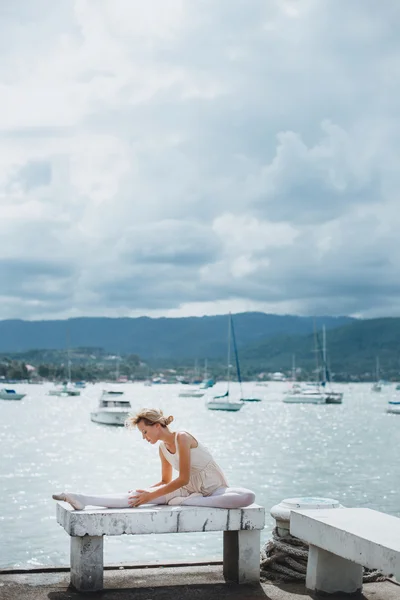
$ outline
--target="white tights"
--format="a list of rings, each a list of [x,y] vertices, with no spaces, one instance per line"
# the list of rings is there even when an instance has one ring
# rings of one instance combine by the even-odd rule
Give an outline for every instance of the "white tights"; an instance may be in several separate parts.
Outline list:
[[[246,507],[253,503],[255,499],[255,494],[248,489],[236,487],[221,487],[216,490],[209,496],[197,496],[182,498],[181,505],[221,508],[229,509]],[[100,506],[108,508],[130,508],[129,501],[129,497],[132,493],[109,494],[103,495],[87,495],[67,492],[67,496],[77,503],[83,506]],[[149,503],[152,504],[167,504],[166,496],[161,496]]]

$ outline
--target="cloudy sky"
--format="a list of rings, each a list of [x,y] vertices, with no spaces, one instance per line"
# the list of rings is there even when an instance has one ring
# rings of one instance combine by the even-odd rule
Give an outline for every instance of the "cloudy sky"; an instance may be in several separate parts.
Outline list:
[[[249,310],[307,315],[317,314],[372,316],[400,315],[400,118],[400,0],[93,0],[0,0],[0,318],[50,319],[77,316],[185,316]]]

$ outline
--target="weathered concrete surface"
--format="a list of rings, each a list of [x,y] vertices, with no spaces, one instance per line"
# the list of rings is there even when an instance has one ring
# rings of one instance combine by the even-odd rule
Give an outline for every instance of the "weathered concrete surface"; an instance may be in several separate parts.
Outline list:
[[[386,575],[393,574],[400,580],[400,518],[366,508],[342,508],[335,510],[295,510],[291,511],[290,530],[292,535],[310,544],[310,551],[307,569],[307,586],[311,589],[323,591],[329,593],[333,591],[352,592],[362,586],[362,570],[355,563],[371,569],[377,569]]]
[[[260,531],[255,530],[249,531],[225,531],[223,539],[223,572],[226,580],[244,584],[249,583],[258,583],[260,580]]]
[[[91,594],[78,593],[69,588],[69,571],[60,572],[54,571],[45,573],[31,572],[24,574],[0,574],[0,600],[75,600],[87,598],[101,598],[101,600],[233,600],[312,600],[311,596],[307,593],[303,584],[283,584],[278,586],[273,584],[247,585],[228,584],[224,582],[221,565],[202,565],[202,566],[142,568],[106,570],[104,574],[105,591]],[[400,587],[388,581],[382,583],[368,584],[364,586],[361,600],[400,600]],[[343,595],[331,596],[331,600],[344,600]]]
[[[354,594],[362,590],[363,582],[363,567],[351,561],[349,561],[315,546],[310,545],[307,566],[306,587],[310,590],[324,592],[328,594],[343,592],[350,594]]]
[[[126,509],[116,509],[98,508],[86,510],[74,510],[67,502],[57,502],[57,522],[71,535],[71,582],[78,591],[102,591],[103,547],[103,535],[113,536],[124,534],[140,535],[147,534],[218,531],[224,531],[223,555],[225,564],[224,571],[227,579],[240,583],[257,583],[260,577],[260,532],[265,526],[265,509],[257,504],[253,504],[246,508],[230,509],[160,505]]]
[[[112,536],[126,534],[142,535],[146,534],[218,531],[257,530],[263,529],[265,524],[265,509],[257,504],[253,504],[247,508],[229,509],[181,506],[156,505],[152,506],[147,505],[136,509],[116,509],[94,508],[81,511],[75,510],[66,502],[57,502],[57,521],[66,531],[70,536],[99,536],[103,535]]]

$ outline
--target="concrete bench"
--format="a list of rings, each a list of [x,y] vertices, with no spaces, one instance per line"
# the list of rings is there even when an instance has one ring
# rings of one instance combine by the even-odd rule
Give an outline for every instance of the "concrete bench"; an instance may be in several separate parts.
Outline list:
[[[103,589],[103,536],[128,534],[133,535],[219,531],[223,531],[223,571],[225,579],[241,583],[258,582],[260,577],[260,530],[264,529],[265,517],[265,509],[255,504],[243,509],[223,509],[196,507],[147,505],[134,509],[89,509],[82,511],[76,511],[67,503],[57,502],[57,521],[71,537],[71,583],[78,591],[97,591]]]
[[[400,572],[400,519],[380,512],[365,508],[342,508],[334,510],[307,510],[291,511],[290,522],[290,534],[310,544],[305,587],[316,592],[333,593],[354,593],[362,590],[363,567],[381,570],[385,575],[393,574],[399,578]]]

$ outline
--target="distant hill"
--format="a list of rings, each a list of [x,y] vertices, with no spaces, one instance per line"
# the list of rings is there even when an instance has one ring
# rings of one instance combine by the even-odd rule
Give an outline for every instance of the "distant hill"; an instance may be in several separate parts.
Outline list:
[[[375,373],[376,356],[379,356],[381,377],[394,377],[400,373],[400,318],[382,318],[366,320],[355,320],[343,326],[327,331],[327,342],[328,358],[331,369],[337,373]],[[282,370],[289,371],[291,367],[293,354],[297,366],[307,370],[315,368],[316,362],[314,334],[298,336],[284,335],[266,338],[251,343],[240,350],[240,359],[243,364],[252,364],[255,368],[274,371]]]
[[[102,348],[107,352],[119,354],[137,354],[143,359],[187,359],[218,358],[226,355],[228,315],[212,316],[177,318],[94,318],[84,317],[65,320],[40,321],[6,320],[0,321],[0,353],[16,352],[25,352],[34,349],[49,349],[62,350],[67,348],[90,347]],[[234,314],[234,321],[238,346],[241,348],[252,343],[259,344],[260,352],[268,339],[279,336],[307,335],[313,331],[314,318],[286,315],[282,316],[257,312]],[[326,316],[315,319],[318,328],[324,323],[328,330],[354,322],[350,317],[332,317]]]

